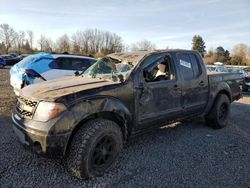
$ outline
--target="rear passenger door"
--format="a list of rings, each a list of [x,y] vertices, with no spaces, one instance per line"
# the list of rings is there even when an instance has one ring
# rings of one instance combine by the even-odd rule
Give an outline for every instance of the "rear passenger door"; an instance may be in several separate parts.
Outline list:
[[[197,113],[197,114],[203,112],[203,111],[206,106],[208,98],[208,81],[205,68],[205,66],[201,65],[204,63],[203,62],[201,58],[198,54],[194,53],[187,52],[183,52],[181,53],[177,53],[177,60],[182,78],[183,98],[183,103],[184,113],[187,115]]]

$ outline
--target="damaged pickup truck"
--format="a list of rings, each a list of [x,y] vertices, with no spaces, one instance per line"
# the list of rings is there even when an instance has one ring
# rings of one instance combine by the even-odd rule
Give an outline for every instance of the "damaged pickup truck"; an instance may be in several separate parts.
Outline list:
[[[37,154],[52,156],[65,156],[69,171],[79,178],[93,177],[103,174],[112,164],[125,143],[133,136],[154,127],[159,127],[171,122],[179,121],[198,116],[204,116],[210,126],[217,129],[226,126],[230,112],[230,104],[241,97],[241,91],[239,85],[241,75],[232,73],[215,73],[207,74],[204,62],[198,52],[182,50],[164,50],[164,51],[120,53],[111,54],[99,60],[87,69],[85,73],[77,76],[62,78],[28,86],[21,90],[21,94],[18,99],[15,110],[12,116],[14,130],[22,144]]]

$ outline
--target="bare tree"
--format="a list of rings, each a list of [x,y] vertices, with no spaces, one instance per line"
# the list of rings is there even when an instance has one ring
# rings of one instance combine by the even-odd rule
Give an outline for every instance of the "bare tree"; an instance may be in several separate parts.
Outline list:
[[[31,49],[33,48],[34,34],[32,30],[27,30],[28,37],[28,41]]]
[[[236,45],[235,45],[232,51],[232,55],[231,64],[248,65],[250,65],[250,61],[249,57],[250,51],[250,47],[245,44],[241,43]]]
[[[71,36],[71,41],[67,34],[65,34],[57,39],[56,43],[42,34],[37,41],[39,51],[50,52],[55,50],[59,52],[72,51],[73,53],[89,55],[89,54],[94,55],[102,56],[110,53],[122,51],[124,47],[123,42],[121,37],[114,33],[108,31],[104,31],[96,29],[87,29],[83,31],[78,31]],[[20,53],[23,52],[29,53],[34,47],[34,34],[31,30],[15,32],[13,28],[12,28],[7,24],[2,24],[0,28],[0,34],[1,52],[3,48],[8,52],[10,48]]]
[[[70,40],[67,34],[62,35],[64,36],[59,37],[56,43],[57,48],[58,52],[69,52],[70,50],[70,45],[71,47]]]
[[[0,27],[0,39],[3,43],[5,47],[5,53],[8,53],[9,51],[9,50],[13,44],[16,36],[14,29],[7,24],[1,24]]]
[[[54,45],[52,40],[51,39],[46,37],[47,36],[41,35],[37,42],[38,42],[39,48],[40,46],[40,51],[47,52],[51,53],[53,50],[53,45]]]
[[[18,51],[18,53],[21,53],[21,50],[24,45],[25,39],[25,32],[24,31],[20,31],[17,33],[16,31],[15,36],[15,42],[16,48]]]
[[[46,42],[46,37],[43,35],[41,35],[37,42],[38,42],[39,48],[40,46],[40,51],[43,51],[44,50],[45,40]]]
[[[82,53],[86,55],[91,54],[95,55],[98,54],[97,56],[102,56],[108,54],[108,53],[119,52],[123,49],[123,45],[121,37],[114,33],[109,32],[96,29],[88,29],[84,31],[79,31],[72,35],[73,49],[74,53],[75,51],[79,51]]]
[[[43,44],[44,52],[51,53],[52,53],[55,48],[54,46],[55,46],[53,41],[49,38],[45,38],[44,45]]]
[[[149,51],[154,50],[156,49],[156,45],[150,41],[145,39],[144,40],[134,43],[131,45],[131,50],[134,51],[138,51],[142,50]]]
[[[72,35],[72,40],[73,52],[76,53],[80,53],[87,54],[88,52],[88,38],[86,34],[86,31],[78,31]]]
[[[72,49],[73,53],[79,54],[81,51],[81,39],[80,35],[81,37],[80,31],[77,31],[76,33],[72,35],[71,40],[72,38]]]

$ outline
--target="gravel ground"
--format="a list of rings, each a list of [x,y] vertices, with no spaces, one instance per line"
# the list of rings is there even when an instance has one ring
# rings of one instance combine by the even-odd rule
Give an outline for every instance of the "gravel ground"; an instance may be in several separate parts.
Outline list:
[[[11,123],[10,114],[14,104],[15,98],[9,83],[8,69],[0,69],[0,167],[0,187],[164,187],[250,187],[250,115],[250,93],[245,93],[243,98],[232,105],[232,112],[229,125],[225,128],[220,130],[214,130],[208,127],[204,126],[204,123],[199,121],[186,124],[176,123],[174,128],[167,128],[159,129],[136,138],[124,149],[117,162],[110,172],[101,177],[94,179],[82,181],[76,179],[69,174],[60,159],[47,159],[36,156],[25,150],[18,142],[12,130]]]

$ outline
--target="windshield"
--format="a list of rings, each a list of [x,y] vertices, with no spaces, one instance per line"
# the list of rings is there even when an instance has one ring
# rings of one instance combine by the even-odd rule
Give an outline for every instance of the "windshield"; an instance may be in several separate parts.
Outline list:
[[[215,67],[207,67],[207,69],[209,72],[213,72],[217,70],[216,69]]]
[[[239,68],[232,68],[234,69],[230,69],[229,68],[230,72],[235,73],[243,73],[243,70]]]
[[[218,66],[217,68],[218,72],[228,72],[226,67],[222,66]]]
[[[109,57],[105,57],[100,59],[97,62],[91,66],[84,72],[84,76],[87,76],[92,78],[109,79],[115,82],[118,81],[122,82],[128,78],[130,74],[133,69],[133,63],[124,61],[124,59],[122,62],[122,60]]]

